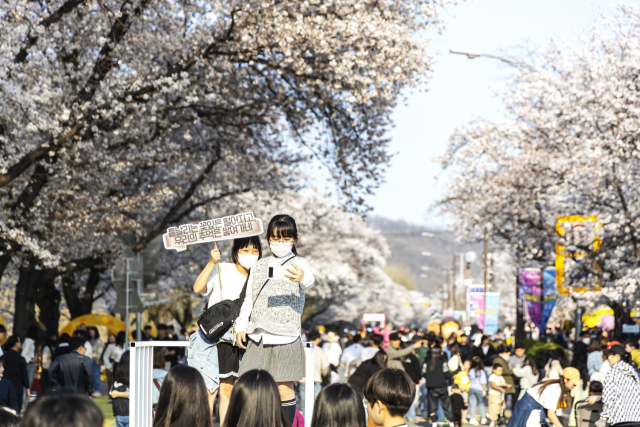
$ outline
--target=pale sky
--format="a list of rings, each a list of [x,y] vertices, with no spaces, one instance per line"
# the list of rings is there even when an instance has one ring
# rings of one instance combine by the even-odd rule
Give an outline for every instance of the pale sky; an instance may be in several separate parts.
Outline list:
[[[493,119],[501,115],[501,104],[497,95],[509,76],[509,66],[497,60],[482,57],[470,60],[465,56],[449,54],[449,48],[470,50],[499,56],[524,45],[530,48],[542,48],[552,39],[577,45],[588,29],[602,14],[613,15],[616,2],[598,0],[478,0],[471,2],[464,2],[452,9],[447,19],[448,25],[444,33],[432,40],[440,53],[435,62],[433,77],[428,86],[428,91],[409,96],[407,106],[399,105],[394,112],[395,127],[391,132],[390,152],[396,153],[387,172],[386,181],[368,201],[374,208],[373,214],[430,226],[444,226],[445,219],[428,212],[429,207],[443,195],[445,188],[443,179],[434,180],[434,175],[440,174],[439,166],[431,160],[445,151],[450,132],[457,126],[478,118]]]

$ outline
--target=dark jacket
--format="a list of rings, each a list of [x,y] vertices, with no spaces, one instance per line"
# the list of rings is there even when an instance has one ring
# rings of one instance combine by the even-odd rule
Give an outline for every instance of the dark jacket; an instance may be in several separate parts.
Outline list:
[[[489,343],[489,348],[487,354],[485,355],[483,351],[481,346],[475,347],[475,355],[480,357],[485,367],[490,367],[492,364],[493,360],[497,354],[497,353],[494,347],[490,344]]]
[[[91,363],[91,359],[74,351],[68,354],[58,357],[52,364],[49,370],[50,379],[57,385],[65,388],[74,390],[79,393],[87,394],[91,396],[94,390],[93,369]]]
[[[4,379],[0,379],[0,407],[7,407],[16,411],[19,412],[18,402],[14,386],[9,380]]]
[[[381,369],[377,364],[374,359],[369,359],[361,364],[356,370],[349,378],[348,383],[353,389],[361,395],[363,394],[364,387],[366,383],[375,373]]]
[[[432,348],[426,358],[423,367],[423,374],[425,378],[427,388],[440,388],[448,386],[447,380],[451,380],[455,374],[459,372],[459,367],[455,372],[451,372],[446,364],[447,358],[440,348]]]
[[[24,358],[19,353],[12,349],[8,349],[3,356],[4,372],[4,378],[12,383],[15,391],[18,403],[18,407],[21,408],[23,401],[23,392],[24,388],[30,388],[27,371],[27,364]]]
[[[52,362],[56,360],[59,357],[63,355],[68,354],[71,352],[70,347],[68,343],[60,343],[55,349],[52,355]]]
[[[571,366],[579,369],[583,368],[587,366],[588,352],[587,348],[588,346],[581,341],[574,344],[573,355]]]
[[[112,400],[113,414],[115,416],[129,416],[129,398],[116,398]],[[126,392],[128,387],[128,386],[121,383],[116,382],[113,387],[113,391],[114,390],[121,392]]]
[[[475,349],[471,341],[467,341],[467,345],[464,346],[460,345],[461,353],[461,357],[463,362],[469,360],[473,358],[475,354],[474,353]]]
[[[420,382],[422,375],[422,371],[421,366],[416,355],[411,354],[407,356],[407,358],[403,364],[405,372],[407,373],[415,384],[417,384]]]

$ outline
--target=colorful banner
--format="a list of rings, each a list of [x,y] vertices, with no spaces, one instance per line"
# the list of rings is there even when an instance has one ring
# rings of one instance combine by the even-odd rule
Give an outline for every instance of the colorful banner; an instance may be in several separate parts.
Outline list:
[[[555,305],[557,297],[556,282],[556,269],[553,267],[548,267],[543,270],[543,279],[542,302],[542,320],[539,328],[542,333],[544,333],[548,321]]]
[[[542,279],[541,274],[541,270],[536,268],[526,268],[520,270],[520,281],[530,319],[539,329],[542,322],[542,309],[541,298],[542,294],[541,283]]]
[[[499,323],[500,294],[500,293],[495,292],[490,292],[486,294],[486,301],[487,309],[483,319],[484,327],[483,329],[485,334],[491,335],[497,333],[499,329],[498,323]]]
[[[484,304],[485,304],[484,292],[473,292],[469,294],[470,303],[473,308],[473,310],[477,326],[480,330],[484,330],[485,322]]]

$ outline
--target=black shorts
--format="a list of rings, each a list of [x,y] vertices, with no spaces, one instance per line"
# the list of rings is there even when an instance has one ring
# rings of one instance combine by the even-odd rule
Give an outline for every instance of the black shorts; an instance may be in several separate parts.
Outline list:
[[[244,350],[225,342],[218,342],[218,349],[219,375],[221,380],[232,377],[238,377],[240,363]]]

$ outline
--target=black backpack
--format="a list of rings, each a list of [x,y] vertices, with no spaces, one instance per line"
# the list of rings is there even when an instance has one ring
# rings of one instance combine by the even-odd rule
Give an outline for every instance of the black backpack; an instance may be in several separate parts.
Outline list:
[[[242,291],[238,299],[234,300],[223,300],[210,307],[206,307],[197,322],[200,329],[207,339],[213,342],[216,342],[225,335],[227,331],[231,328],[239,315],[241,307],[244,301],[249,277],[247,277]]]

